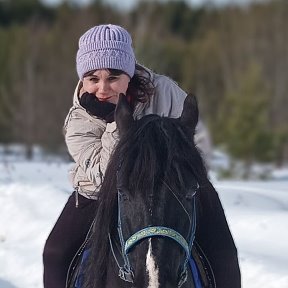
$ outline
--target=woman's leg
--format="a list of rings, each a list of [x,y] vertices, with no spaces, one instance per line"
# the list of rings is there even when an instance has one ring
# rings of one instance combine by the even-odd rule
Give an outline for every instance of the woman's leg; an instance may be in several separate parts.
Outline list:
[[[51,232],[46,241],[43,252],[44,274],[44,288],[65,288],[66,276],[69,266],[75,254],[85,239],[86,235],[95,216],[98,203],[96,200],[91,200],[79,195],[79,205],[77,209],[75,206],[75,194],[73,193],[69,198],[54,227]]]

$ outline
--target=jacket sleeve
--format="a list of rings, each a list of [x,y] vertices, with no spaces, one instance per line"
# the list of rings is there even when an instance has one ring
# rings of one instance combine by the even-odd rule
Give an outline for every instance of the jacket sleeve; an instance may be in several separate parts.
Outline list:
[[[197,147],[200,151],[200,153],[204,161],[207,170],[209,170],[210,166],[211,166],[212,150],[212,144],[210,134],[207,128],[200,118],[197,124],[194,137],[194,141]]]
[[[227,222],[223,208],[218,195],[218,194],[210,182],[200,189],[198,201],[201,201],[197,207],[200,207],[200,211],[198,210],[196,237],[195,239],[202,249],[207,257],[212,267],[216,282],[217,287],[226,288],[241,288],[241,280],[240,269],[238,259],[237,250]]]
[[[90,181],[96,186],[96,190],[99,190],[102,183],[103,178],[110,156],[119,137],[116,127],[116,123],[114,122],[106,124],[106,122],[101,119],[96,118],[90,119],[84,115],[85,111],[80,111],[76,109],[71,112],[70,118],[65,129],[65,139],[68,150],[70,154],[76,163],[84,172]]]

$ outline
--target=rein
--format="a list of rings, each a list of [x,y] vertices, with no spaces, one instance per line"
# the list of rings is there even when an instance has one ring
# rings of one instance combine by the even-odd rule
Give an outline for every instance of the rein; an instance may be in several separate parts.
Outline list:
[[[193,215],[189,215],[183,204],[176,195],[168,184],[163,180],[163,184],[170,190],[184,211],[187,215],[189,219],[190,224],[188,236],[188,241],[179,233],[173,229],[168,227],[162,226],[150,226],[145,228],[138,231],[132,235],[125,241],[122,230],[121,213],[121,193],[120,188],[117,188],[118,208],[118,222],[117,229],[121,247],[121,256],[124,262],[122,266],[120,265],[115,253],[110,233],[109,235],[109,239],[111,251],[119,269],[119,277],[126,282],[133,283],[134,276],[133,269],[130,263],[128,255],[132,248],[136,246],[141,241],[145,239],[154,238],[158,238],[163,237],[172,239],[176,242],[184,249],[186,256],[179,274],[178,287],[180,287],[186,282],[188,275],[187,265],[189,261],[191,254],[193,243],[195,238],[196,226],[196,199],[195,195],[200,185],[198,185],[193,195],[192,194],[193,200]],[[118,173],[119,169],[117,172],[117,179],[118,177]]]

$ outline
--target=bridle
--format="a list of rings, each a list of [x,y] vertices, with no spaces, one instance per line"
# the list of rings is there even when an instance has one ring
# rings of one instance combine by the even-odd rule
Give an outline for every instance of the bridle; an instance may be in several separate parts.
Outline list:
[[[197,187],[192,195],[193,207],[192,215],[190,216],[188,212],[185,208],[183,204],[176,195],[168,184],[163,180],[163,183],[172,193],[181,206],[185,213],[188,215],[190,224],[188,238],[187,240],[179,233],[173,229],[168,227],[160,226],[149,226],[145,228],[138,231],[132,235],[126,240],[124,238],[122,229],[121,212],[121,206],[122,196],[121,189],[117,186],[118,210],[118,221],[117,226],[118,236],[120,241],[121,251],[120,253],[123,260],[123,265],[120,265],[117,259],[110,234],[108,235],[111,249],[113,255],[119,269],[119,277],[123,280],[127,282],[133,283],[134,276],[133,269],[130,263],[128,255],[131,249],[144,239],[159,237],[163,237],[172,239],[176,242],[184,249],[186,255],[179,274],[177,287],[179,288],[187,281],[188,273],[188,269],[187,265],[191,256],[192,247],[195,238],[196,226],[196,193],[199,188],[199,184],[197,182]],[[118,173],[119,169],[117,172],[117,184],[118,182]]]

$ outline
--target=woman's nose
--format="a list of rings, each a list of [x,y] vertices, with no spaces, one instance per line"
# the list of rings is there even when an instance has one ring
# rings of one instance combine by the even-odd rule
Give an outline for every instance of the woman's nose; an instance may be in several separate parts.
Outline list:
[[[108,83],[105,81],[100,81],[98,87],[98,92],[101,93],[105,93],[108,89]]]

